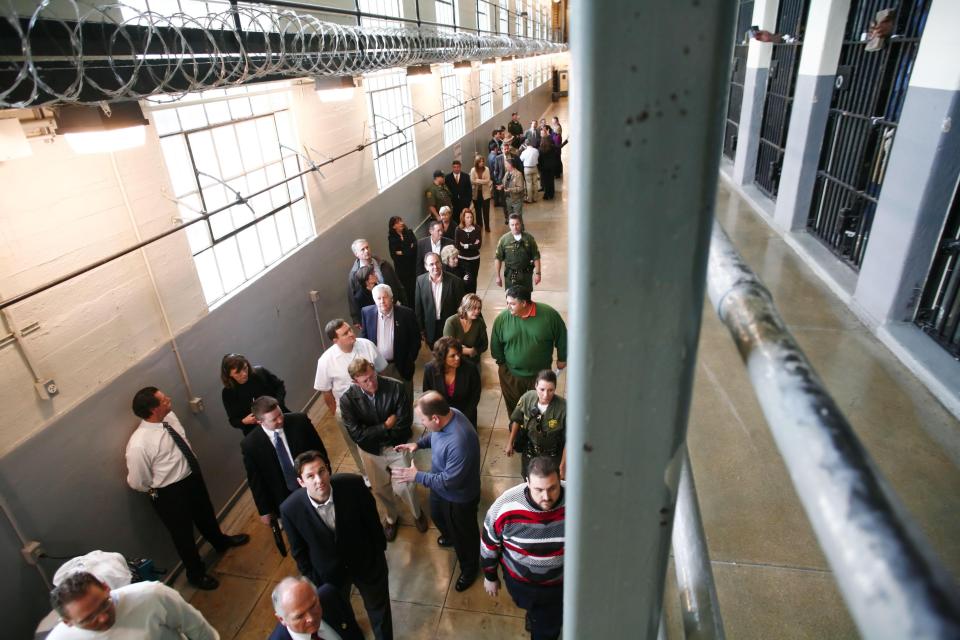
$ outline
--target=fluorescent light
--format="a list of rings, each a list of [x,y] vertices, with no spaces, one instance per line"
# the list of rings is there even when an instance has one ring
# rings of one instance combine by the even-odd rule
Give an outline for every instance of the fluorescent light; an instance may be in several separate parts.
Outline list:
[[[130,127],[99,131],[91,131],[62,134],[73,151],[78,154],[88,154],[112,152],[132,148],[143,145],[145,141],[145,125],[137,125]]]
[[[471,73],[472,69],[472,63],[469,61],[463,61],[454,63],[454,73],[460,75],[467,75]]]
[[[408,84],[422,84],[432,80],[432,74],[431,67],[428,63],[423,65],[415,65],[407,67],[407,78]]]
[[[355,86],[353,78],[349,76],[343,77],[318,77],[314,79],[316,93],[322,102],[335,102],[348,101],[352,99]]]
[[[321,102],[335,102],[348,101],[352,99],[354,90],[353,88],[342,88],[338,89],[330,89],[317,91],[317,94]]]

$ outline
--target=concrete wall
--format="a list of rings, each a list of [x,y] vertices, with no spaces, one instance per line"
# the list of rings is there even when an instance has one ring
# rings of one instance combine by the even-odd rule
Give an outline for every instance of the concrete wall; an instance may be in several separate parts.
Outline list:
[[[195,393],[206,400],[206,412],[193,417],[186,406],[187,396],[141,257],[137,253],[15,307],[18,324],[40,320],[42,330],[27,339],[47,374],[57,378],[64,390],[52,403],[38,400],[16,347],[0,349],[0,400],[4,407],[0,435],[0,490],[26,537],[41,541],[49,554],[71,556],[99,548],[155,559],[160,566],[173,567],[177,560],[168,536],[144,497],[126,487],[123,449],[137,421],[128,407],[134,390],[151,383],[169,392],[201,461],[215,506],[221,509],[243,483],[238,433],[228,426],[220,402],[219,362],[224,352],[241,351],[286,379],[290,407],[300,407],[312,396],[313,371],[322,346],[307,291],[319,290],[323,320],[347,313],[343,283],[352,258],[348,246],[355,237],[369,237],[376,253],[386,255],[386,221],[395,213],[417,222],[425,210],[423,195],[434,168],[449,168],[454,149],[443,145],[442,124],[437,117],[415,129],[420,167],[382,193],[377,193],[369,149],[350,156],[306,180],[318,236],[208,313],[185,239],[178,233],[147,251]],[[168,227],[177,209],[163,197],[170,189],[155,135],[150,131],[144,148],[116,154],[116,169],[110,155],[74,157],[59,140],[51,145],[34,144],[34,158],[0,164],[0,291],[8,296],[133,242],[132,216],[144,237]],[[363,91],[345,105],[320,104],[312,90],[294,88],[292,102],[301,141],[330,156],[358,144],[368,116]],[[11,637],[25,637],[47,609],[46,589],[35,570],[23,562],[16,537],[6,520],[0,522],[0,592]],[[548,81],[510,106],[525,118],[539,117],[549,106],[550,86]],[[476,123],[468,109],[467,135],[459,141],[465,158],[475,149],[485,150],[491,123]],[[413,107],[427,114],[440,111],[439,78],[413,90]],[[51,576],[57,564],[47,561],[43,565]],[[476,73],[471,77],[470,94],[476,95]],[[498,113],[493,120],[506,123],[509,114]]]

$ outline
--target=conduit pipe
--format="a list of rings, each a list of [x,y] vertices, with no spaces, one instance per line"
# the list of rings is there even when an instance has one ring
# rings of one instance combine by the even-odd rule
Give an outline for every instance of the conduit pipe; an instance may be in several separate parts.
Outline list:
[[[721,227],[714,224],[707,281],[710,300],[738,347],[764,414],[799,497],[861,635],[866,638],[960,639],[960,590],[887,483],[782,320],[767,289],[741,257]]]

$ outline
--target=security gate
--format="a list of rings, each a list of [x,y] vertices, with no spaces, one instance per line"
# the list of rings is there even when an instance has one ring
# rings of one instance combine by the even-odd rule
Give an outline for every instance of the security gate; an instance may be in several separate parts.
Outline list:
[[[960,187],[955,191],[953,199],[931,268],[926,281],[915,318],[915,322],[923,331],[940,344],[955,358],[960,358]]]
[[[723,142],[723,154],[730,159],[734,159],[735,154],[742,103],[749,39],[747,32],[751,25],[753,10],[754,0],[740,0],[734,42],[734,46],[725,130]]]
[[[931,0],[855,0],[850,9],[826,128],[807,228],[853,269],[859,270],[867,243],[889,156],[917,50]],[[894,28],[883,49],[871,52],[866,50],[871,24],[877,11],[889,8],[896,9]]]
[[[772,53],[764,105],[755,175],[755,185],[774,200],[777,194],[798,71],[809,0],[781,0],[778,12],[776,32],[785,41],[772,44]]]

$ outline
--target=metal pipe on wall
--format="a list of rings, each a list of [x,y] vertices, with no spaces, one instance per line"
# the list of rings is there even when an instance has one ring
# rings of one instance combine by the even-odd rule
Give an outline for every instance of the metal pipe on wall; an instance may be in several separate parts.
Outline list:
[[[568,463],[564,637],[568,640],[587,638],[657,638],[702,310],[708,245],[718,172],[722,113],[732,44],[734,1],[677,3],[670,0],[573,2],[571,26],[573,140],[582,140],[571,176],[569,317],[570,321]]]
[[[707,284],[710,299],[732,336],[747,367],[757,397],[798,495],[833,572],[852,617],[864,638],[960,638],[960,590],[884,479],[829,393],[780,317],[768,290],[744,261],[719,225],[714,225]]]

